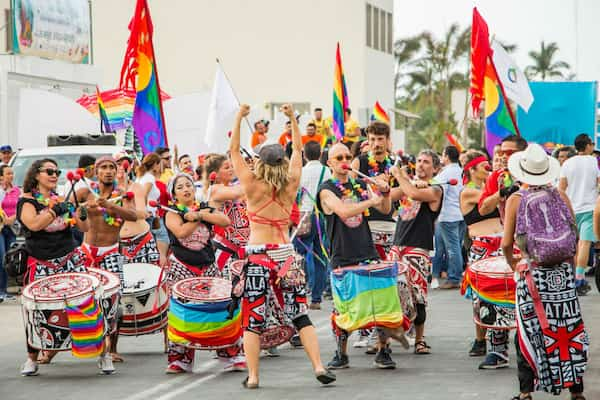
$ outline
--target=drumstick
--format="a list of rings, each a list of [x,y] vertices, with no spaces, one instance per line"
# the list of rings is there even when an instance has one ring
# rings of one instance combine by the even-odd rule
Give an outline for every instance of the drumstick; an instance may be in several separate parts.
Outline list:
[[[207,197],[207,202],[210,201],[211,196],[212,192],[212,186],[216,180],[217,176],[216,172],[214,171],[210,173],[209,178],[209,185]]]
[[[81,179],[81,180],[89,191],[93,194],[96,199],[98,199],[100,198],[99,194],[95,192],[87,181],[85,180],[84,175],[84,170],[82,169],[78,169],[77,171],[82,178]]]
[[[431,181],[429,182],[429,186],[438,186],[447,184],[453,186],[457,185],[458,181],[457,179],[449,179],[448,181],[444,182],[439,182]]]
[[[126,158],[122,163],[121,165],[124,171],[124,173],[125,187],[128,188],[129,184],[128,174],[130,165],[128,160]]]
[[[342,169],[343,169],[351,171],[355,173],[371,183],[377,185],[377,183],[374,179],[363,173],[353,168],[347,164],[343,164],[341,165]]]
[[[312,214],[310,213],[305,213],[303,217],[300,220],[297,227],[293,233],[290,237],[290,241],[291,243],[294,239],[299,229],[299,228],[303,222],[305,218]]]
[[[69,201],[70,196],[73,194],[76,182],[80,180],[81,176],[77,173],[73,173],[72,171],[68,171],[66,176],[70,183],[71,183],[71,187],[65,198],[66,201]],[[75,200],[77,203],[77,199],[75,194]]]
[[[134,197],[134,193],[132,192],[126,192],[126,193],[120,196],[116,196],[118,197],[108,199],[108,201],[115,202],[123,199],[126,200],[132,200]]]
[[[179,214],[179,211],[169,207],[164,206],[158,203],[158,202],[154,200],[150,200],[149,199],[148,204],[150,207],[159,208],[165,211],[174,213]]]

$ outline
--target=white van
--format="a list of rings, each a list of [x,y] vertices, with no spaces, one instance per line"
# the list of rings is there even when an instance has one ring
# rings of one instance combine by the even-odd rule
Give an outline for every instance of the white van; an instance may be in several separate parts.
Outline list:
[[[63,195],[63,190],[66,184],[66,172],[77,170],[79,158],[82,154],[87,154],[97,158],[108,155],[112,156],[120,152],[124,152],[125,148],[121,146],[107,145],[76,145],[74,146],[60,146],[19,150],[13,157],[10,164],[14,172],[14,184],[18,186],[22,186],[25,175],[31,164],[36,160],[47,158],[54,159],[57,163],[59,168],[62,172],[58,183],[57,192]]]

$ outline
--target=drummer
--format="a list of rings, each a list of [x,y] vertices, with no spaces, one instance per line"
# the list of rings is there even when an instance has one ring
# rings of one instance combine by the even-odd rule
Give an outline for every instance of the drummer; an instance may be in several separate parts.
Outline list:
[[[120,247],[125,263],[145,263],[159,265],[160,260],[160,256],[155,239],[150,230],[150,226],[146,220],[149,216],[146,209],[144,192],[142,186],[138,183],[129,179],[129,173],[133,164],[131,158],[125,153],[119,153],[114,156],[118,166],[116,176],[118,184],[118,190],[122,193],[132,192],[134,195],[134,200],[137,218],[136,221],[124,221],[123,225],[120,232]]]
[[[25,176],[23,186],[23,196],[18,200],[16,216],[24,231],[26,249],[29,255],[27,262],[28,268],[26,275],[26,282],[32,282],[38,279],[59,273],[78,272],[85,272],[85,256],[73,240],[72,227],[75,226],[84,233],[88,230],[89,224],[85,210],[80,207],[74,212],[73,207],[55,193],[60,172],[55,161],[51,159],[42,159],[32,163]],[[24,376],[38,375],[38,360],[39,350],[27,345],[28,357],[20,372]],[[114,371],[111,360],[102,354],[100,358],[100,368],[105,373],[110,373]],[[56,352],[49,352],[41,357],[46,364]]]
[[[390,155],[389,150],[391,147],[390,128],[387,123],[379,121],[372,121],[367,128],[367,136],[369,151],[365,154],[361,154],[352,161],[351,167],[370,177],[378,177],[389,184],[391,188],[398,185],[395,179],[390,179],[390,169],[394,164],[394,160]],[[366,217],[367,221],[381,221],[389,223],[390,229],[390,239],[393,235],[395,225],[395,221],[393,217],[394,209],[390,206],[390,211],[384,214],[380,212],[375,208],[371,208]],[[376,338],[375,331],[371,331],[369,339],[367,339],[368,332],[361,330],[359,340],[354,343],[354,347],[369,347],[366,353],[375,354],[376,350],[371,346]],[[388,245],[375,244],[375,248],[379,254],[380,259],[386,259],[392,244],[391,239]],[[355,173],[350,174],[355,178],[357,177]]]
[[[246,265],[246,277],[243,296],[242,313],[244,332],[244,347],[249,373],[243,384],[248,389],[259,388],[259,369],[260,335],[267,326],[266,316],[271,315],[271,307],[266,301],[270,293],[274,291],[273,285],[279,285],[280,281],[275,281],[276,275],[283,267],[288,268],[296,256],[288,234],[291,210],[299,187],[302,164],[300,131],[291,105],[287,104],[282,107],[283,113],[290,119],[292,127],[292,157],[288,160],[285,156],[283,148],[276,144],[263,146],[259,154],[260,158],[255,164],[254,172],[249,168],[240,152],[240,130],[241,120],[249,115],[251,107],[242,104],[235,120],[230,145],[230,155],[233,166],[246,197],[250,222],[250,234],[248,250],[253,252],[256,260]],[[325,385],[336,380],[335,375],[324,368],[321,361],[318,341],[315,329],[307,314],[306,295],[305,284],[296,281],[294,286],[283,289],[284,311],[298,332],[305,350],[310,360],[317,379]],[[275,251],[267,251],[266,246],[278,249]]]
[[[464,178],[464,188],[460,196],[460,205],[471,243],[468,254],[468,265],[483,259],[502,255],[501,245],[503,229],[500,219],[499,211],[495,209],[486,215],[481,215],[477,206],[485,181],[490,174],[491,167],[488,158],[481,152],[473,150],[467,153],[463,170]],[[490,351],[486,359],[479,365],[479,369],[495,369],[508,367],[508,331],[489,329]],[[469,353],[471,357],[483,356],[487,354],[486,343],[486,329],[475,325],[476,338]]]
[[[119,247],[119,235],[124,221],[136,222],[137,218],[134,201],[126,198],[115,200],[109,200],[124,195],[125,191],[118,188],[116,179],[117,169],[117,164],[111,156],[103,156],[96,160],[95,170],[98,181],[97,185],[82,188],[77,191],[77,200],[84,202],[89,215],[90,229],[84,234],[84,241],[81,247],[87,258],[86,262],[87,266],[102,269],[117,274],[123,285],[123,259]],[[123,362],[123,358],[117,353],[118,327],[109,327],[110,335],[106,337],[110,347],[112,362]]]
[[[381,259],[372,242],[371,231],[364,215],[369,209],[374,208],[384,215],[389,214],[391,207],[389,186],[385,180],[377,178],[377,189],[384,195],[376,195],[363,180],[350,178],[346,165],[352,160],[352,155],[346,146],[342,144],[336,144],[330,148],[328,156],[328,164],[332,170],[332,179],[326,181],[322,184],[318,193],[317,204],[325,216],[327,234],[330,242],[331,268],[338,268]],[[349,368],[349,361],[347,350],[348,333],[334,325],[334,332],[337,344],[337,350],[332,360],[327,366],[333,369]],[[377,330],[379,334],[380,348],[375,360],[375,366],[384,369],[395,368],[396,364],[390,357],[391,352],[388,345],[386,332]],[[360,242],[360,246],[355,245]]]
[[[422,150],[417,157],[415,170],[417,181],[411,182],[405,168],[392,167],[391,172],[398,182],[400,187],[392,193],[393,200],[400,200],[400,205],[393,245],[389,258],[393,260],[401,260],[410,266],[409,277],[413,292],[417,315],[414,321],[415,331],[415,346],[414,353],[420,355],[430,354],[430,348],[424,339],[428,287],[428,283],[431,277],[431,260],[430,253],[433,249],[434,224],[441,210],[443,194],[439,186],[429,186],[429,182],[432,178],[436,169],[440,167],[440,160],[437,154],[431,150]]]
[[[208,207],[205,203],[198,203],[195,199],[195,188],[193,178],[185,173],[178,173],[169,183],[168,190],[175,204],[174,212],[167,212],[165,216],[165,225],[169,236],[171,251],[167,279],[170,285],[187,278],[198,277],[220,277],[221,273],[215,262],[215,255],[211,240],[212,234],[211,230],[214,225],[224,227],[230,224],[229,218],[212,207]],[[165,373],[172,374],[192,372],[195,350],[170,341],[168,341],[168,364]],[[227,348],[217,351],[218,358],[225,364],[225,371],[242,371],[247,368],[241,350],[240,343]]]

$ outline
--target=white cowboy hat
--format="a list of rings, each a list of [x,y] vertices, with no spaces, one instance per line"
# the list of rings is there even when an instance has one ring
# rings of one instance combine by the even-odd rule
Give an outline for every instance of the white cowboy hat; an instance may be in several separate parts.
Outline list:
[[[508,161],[508,168],[512,176],[519,181],[530,185],[537,186],[548,184],[558,177],[560,170],[560,165],[558,160],[549,156],[539,144],[531,143],[526,150],[512,154]]]

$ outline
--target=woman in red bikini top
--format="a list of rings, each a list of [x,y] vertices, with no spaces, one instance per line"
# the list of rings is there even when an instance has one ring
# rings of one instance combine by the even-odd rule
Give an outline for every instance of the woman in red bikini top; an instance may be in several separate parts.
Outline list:
[[[300,182],[302,166],[302,147],[300,131],[291,105],[287,104],[280,109],[289,119],[292,125],[292,155],[288,161],[280,144],[263,145],[259,152],[260,159],[256,162],[253,171],[249,168],[240,152],[240,130],[241,120],[249,115],[250,109],[249,105],[241,105],[235,120],[230,143],[230,155],[233,166],[247,200],[247,213],[250,223],[250,234],[247,249],[256,254],[255,250],[264,246],[262,257],[270,257],[268,249],[279,249],[290,253],[287,257],[293,257],[294,253],[288,233],[292,208]],[[269,305],[258,307],[254,305],[265,300],[264,283],[254,287],[253,279],[245,283],[242,306],[242,317],[244,329],[244,347],[248,369],[248,376],[243,383],[246,388],[257,388],[260,345],[260,335],[266,328],[266,318]],[[335,380],[335,375],[324,369],[321,362],[318,341],[315,330],[305,311],[306,303],[285,304],[296,313],[291,319],[311,360],[316,377],[322,383],[329,383]],[[274,269],[269,268],[270,275],[280,272],[285,266],[282,260],[271,259]],[[304,287],[297,289],[305,294]],[[253,263],[249,255],[249,265]]]

